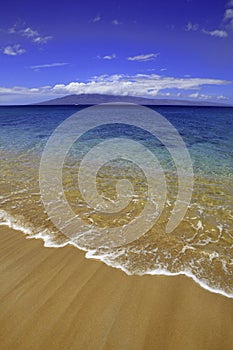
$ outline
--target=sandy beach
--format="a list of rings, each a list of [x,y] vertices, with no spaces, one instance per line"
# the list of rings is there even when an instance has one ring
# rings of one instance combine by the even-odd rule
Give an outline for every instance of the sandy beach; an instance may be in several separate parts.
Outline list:
[[[145,276],[128,276],[121,271],[107,266],[100,262],[86,259],[83,253],[71,246],[57,249],[43,247],[42,240],[28,239],[20,232],[14,231],[2,226],[0,230],[1,249],[0,268],[1,273],[0,302],[0,341],[2,350],[53,349],[147,349],[232,349],[233,339],[233,300],[204,290],[187,277]]]

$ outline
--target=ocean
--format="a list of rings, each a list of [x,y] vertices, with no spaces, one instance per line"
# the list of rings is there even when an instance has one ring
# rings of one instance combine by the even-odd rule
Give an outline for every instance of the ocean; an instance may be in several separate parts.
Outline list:
[[[65,156],[62,172],[62,183],[64,195],[75,216],[82,219],[85,225],[73,227],[72,235],[65,234],[48,213],[49,208],[53,209],[54,217],[64,217],[58,197],[52,195],[46,209],[41,197],[40,174],[41,159],[48,141],[56,128],[69,117],[75,113],[84,111],[88,116],[89,110],[86,106],[0,106],[0,184],[1,188],[0,197],[1,206],[0,213],[1,224],[23,231],[27,238],[43,239],[46,247],[61,247],[71,244],[86,252],[86,257],[100,260],[110,266],[122,269],[127,274],[173,275],[184,274],[192,278],[204,288],[228,297],[233,297],[233,108],[219,107],[178,107],[162,106],[148,108],[161,114],[178,132],[186,146],[191,159],[193,170],[193,188],[191,201],[187,203],[187,210],[181,222],[169,233],[165,230],[174,206],[179,188],[179,176],[176,163],[163,143],[148,131],[135,126],[118,123],[111,123],[97,126],[82,134],[79,140],[73,143]],[[126,207],[116,212],[104,213],[86,202],[84,193],[79,189],[78,176],[82,160],[92,149],[102,143],[116,138],[124,141],[130,139],[148,149],[159,161],[166,184],[166,194],[163,207],[157,218],[144,234],[136,235],[142,221],[144,226],[151,222],[152,214],[141,219],[148,197],[148,189],[147,178],[143,169],[132,161],[123,158],[113,159],[105,153],[106,159],[101,159],[102,166],[98,169],[95,188],[100,195],[113,204],[117,197],[117,184],[119,180],[125,179],[132,184],[133,195],[128,196]],[[121,240],[121,244],[112,246],[105,244],[98,235],[96,228],[107,229],[114,228],[116,234],[122,235],[121,227],[126,227],[136,217],[141,217],[134,227],[136,239]],[[93,179],[91,171],[99,163],[99,159],[90,159],[85,164],[84,182],[88,187]],[[56,191],[56,185],[51,191],[51,185],[57,181],[51,174],[45,192]],[[159,193],[162,172],[157,171],[154,181]],[[120,106],[107,106],[107,113],[110,117],[113,108],[121,113]],[[132,107],[124,105],[124,114],[131,113]],[[141,110],[141,119],[147,118]],[[135,148],[135,158],[139,151]],[[171,141],[171,149],[175,147]]]

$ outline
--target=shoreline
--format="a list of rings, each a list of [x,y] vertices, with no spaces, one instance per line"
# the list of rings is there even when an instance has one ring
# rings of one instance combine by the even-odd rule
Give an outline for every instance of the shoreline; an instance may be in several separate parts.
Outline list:
[[[129,276],[170,276],[174,277],[179,276],[183,276],[192,279],[192,281],[208,292],[220,295],[233,300],[233,293],[229,294],[222,290],[213,288],[203,281],[197,278],[193,273],[185,271],[180,271],[175,273],[167,271],[163,269],[152,270],[142,274],[130,274],[123,266],[119,265],[114,265],[110,263],[100,256],[93,256],[91,251],[87,251],[76,245],[71,242],[66,242],[68,243],[58,245],[52,244],[47,236],[32,235],[30,229],[22,227],[16,223],[12,222],[12,218],[9,214],[5,212],[9,219],[5,222],[0,223],[0,227],[5,227],[8,229],[18,231],[26,237],[24,238],[30,239],[43,240],[43,246],[47,248],[63,248],[67,246],[73,247],[84,253],[86,259],[89,259],[102,262],[108,267],[120,270],[124,273]]]
[[[210,293],[186,276],[129,276],[118,269],[114,269],[99,261],[85,258],[83,252],[69,245],[59,249],[45,248],[41,239],[26,239],[21,232],[17,232],[4,226],[0,226],[0,237],[2,250],[0,268],[1,274],[0,301],[1,308],[0,321],[0,340],[4,350],[48,349],[120,349],[124,350],[135,349],[221,349],[230,350],[233,342],[233,305],[232,300],[215,293]]]

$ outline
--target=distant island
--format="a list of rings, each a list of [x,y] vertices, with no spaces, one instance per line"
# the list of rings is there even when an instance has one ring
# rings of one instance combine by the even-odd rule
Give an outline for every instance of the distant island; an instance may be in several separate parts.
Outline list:
[[[34,104],[35,105],[44,105],[48,106],[57,105],[92,105],[104,103],[117,103],[115,102],[124,103],[132,103],[142,105],[179,106],[202,106],[225,107],[232,107],[226,104],[203,101],[178,100],[172,99],[153,99],[140,97],[128,96],[119,96],[100,94],[81,94],[77,95],[73,94],[62,97]]]

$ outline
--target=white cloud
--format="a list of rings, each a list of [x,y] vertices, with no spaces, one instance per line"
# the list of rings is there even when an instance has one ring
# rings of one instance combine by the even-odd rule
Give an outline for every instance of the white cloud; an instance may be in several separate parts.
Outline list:
[[[102,19],[100,15],[97,15],[97,16],[90,20],[90,22],[95,23],[101,21],[101,19]]]
[[[12,27],[11,26],[8,30],[8,33],[11,34],[15,34],[16,32],[15,26]]]
[[[233,19],[233,9],[226,9],[224,17],[224,21],[225,20]]]
[[[117,25],[122,24],[116,19],[115,18],[112,22],[112,24]]]
[[[8,32],[9,34],[13,34],[18,33],[19,29],[23,27],[25,27],[25,23],[20,19],[18,19],[14,25],[8,29]]]
[[[233,29],[233,8],[229,8],[232,7],[233,7],[233,0],[231,0],[226,6],[226,8],[222,22],[222,25],[227,29]]]
[[[187,96],[190,97],[188,98],[203,100],[209,100],[213,97],[211,96],[206,94],[194,93]]]
[[[218,30],[208,31],[204,29],[203,28],[202,32],[208,35],[215,37],[224,38],[228,36],[227,32],[224,30]]]
[[[173,96],[174,95],[169,92],[165,92],[167,93],[161,93],[160,96],[169,97]]]
[[[45,44],[54,37],[50,36],[45,36],[43,37],[39,37],[33,38],[33,42],[36,43],[41,44]]]
[[[33,29],[30,27],[25,27],[25,25],[20,23],[16,23],[13,27],[8,29],[8,32],[11,34],[17,34],[26,38],[32,40],[32,42],[39,44],[45,44],[54,37],[50,36],[45,36],[41,35],[38,31]]]
[[[17,44],[10,46],[12,45],[6,46],[6,47],[2,49],[2,52],[6,55],[14,56],[21,55],[26,52],[26,50],[22,48],[21,48],[19,44]]]
[[[149,54],[144,54],[133,56],[132,56],[126,58],[130,61],[137,61],[141,62],[150,61],[154,60],[159,54],[160,53],[153,53]]]
[[[31,29],[33,28],[28,27],[24,29],[22,29],[18,32],[22,34],[20,35],[27,37],[27,38],[31,38],[39,36],[39,33],[35,30]]]
[[[163,71],[167,71],[167,68],[161,68],[160,71],[162,72]]]
[[[59,63],[53,63],[38,65],[30,66],[31,69],[36,70],[47,68],[55,67],[59,67],[68,65],[70,63],[66,63],[63,62]]]
[[[116,58],[116,54],[114,53],[111,55],[107,55],[103,56],[103,59],[107,60],[111,60]]]
[[[216,97],[218,98],[216,99],[221,100],[229,100],[229,98],[225,96],[221,95]]]
[[[203,94],[196,92],[198,93],[194,93],[187,96],[186,97],[194,99],[203,100],[209,100],[213,99],[213,96],[205,94]],[[215,99],[221,101],[221,100],[224,101],[229,100],[229,98],[223,95],[218,95],[220,96],[215,96]]]
[[[190,22],[188,22],[185,28],[185,31],[197,31],[199,27],[199,25],[198,24],[194,24]]]
[[[94,77],[89,81],[85,82],[71,82],[68,84],[57,84],[53,86],[46,86],[29,88],[23,87],[14,87],[10,88],[0,87],[0,97],[2,101],[6,100],[14,97],[14,100],[21,98],[31,100],[41,100],[68,94],[93,94],[91,93],[128,96],[142,96],[151,98],[167,94],[168,97],[171,89],[171,93],[179,91],[200,90],[202,86],[208,85],[217,86],[233,84],[233,82],[224,80],[207,78],[182,78],[166,77],[155,74],[139,74],[132,76],[119,74],[117,75],[105,75]],[[210,96],[202,94],[199,91],[195,91],[188,97],[192,98],[207,99],[213,98]]]

